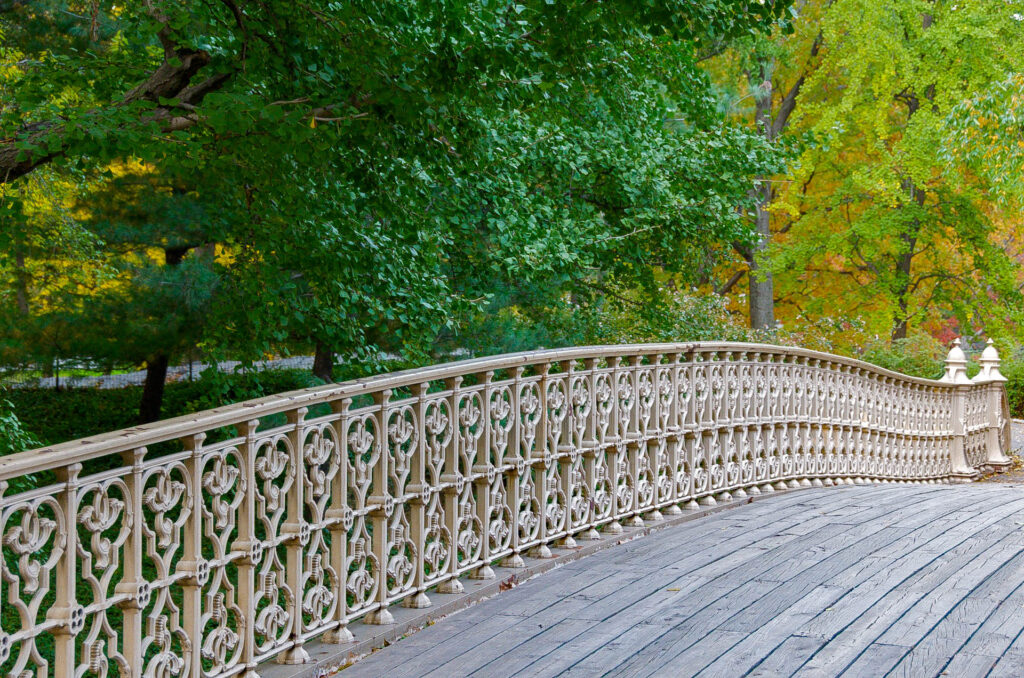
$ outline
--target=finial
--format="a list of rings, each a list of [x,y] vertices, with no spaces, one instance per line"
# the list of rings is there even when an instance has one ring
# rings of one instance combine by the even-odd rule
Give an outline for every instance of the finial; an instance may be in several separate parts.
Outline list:
[[[979,361],[981,368],[973,383],[1006,382],[1006,378],[1001,374],[999,369],[1001,362],[997,351],[991,338],[990,337]]]
[[[967,361],[966,356],[961,347],[961,341],[958,336],[953,342],[953,345],[948,354],[945,364],[945,372],[940,381],[955,384],[969,384],[973,382],[968,378],[966,373]]]

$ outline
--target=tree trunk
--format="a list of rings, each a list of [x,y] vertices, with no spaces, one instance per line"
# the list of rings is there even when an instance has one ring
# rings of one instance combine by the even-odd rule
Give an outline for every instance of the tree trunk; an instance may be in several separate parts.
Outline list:
[[[893,343],[899,340],[907,338],[909,322],[906,316],[906,308],[904,304],[900,304],[903,316],[895,321],[894,328],[891,337],[891,342]]]
[[[159,420],[161,416],[162,402],[168,368],[168,356],[160,351],[146,362],[146,375],[139,413],[139,423],[147,423]]]
[[[914,232],[901,234],[900,238],[907,250],[896,258],[896,282],[894,291],[897,304],[897,314],[894,320],[891,342],[907,338],[909,326],[909,299],[911,291],[911,279],[913,251],[916,246],[916,232],[919,227],[915,227]]]
[[[898,309],[894,322],[891,338],[891,342],[907,338],[909,326],[909,305],[912,288],[912,266],[917,241],[920,236],[922,225],[920,218],[916,218],[911,221],[910,229],[899,236],[903,243],[903,250],[896,258],[895,266],[896,280],[894,292]],[[907,178],[902,183],[904,189],[908,190],[912,200],[919,208],[923,208],[926,202],[926,191],[915,184],[911,179]],[[908,125],[921,105],[916,94],[912,92],[908,94],[897,95],[897,99],[902,98],[908,109],[907,118]],[[933,82],[925,88],[924,95],[927,100],[934,102],[935,86]],[[922,16],[922,28],[927,29],[933,25],[934,17],[927,13]]]
[[[29,316],[29,311],[28,291],[29,283],[29,275],[26,268],[25,254],[23,244],[19,238],[15,244],[15,272],[16,303],[19,313],[23,316]]]
[[[914,218],[911,223],[910,229],[899,236],[903,244],[903,251],[896,257],[895,266],[896,277],[893,292],[896,299],[898,310],[894,322],[891,338],[891,342],[907,338],[909,326],[909,305],[912,288],[912,267],[915,250],[922,226],[920,219]],[[923,208],[926,201],[926,193],[908,180],[903,183],[909,189],[912,199],[919,208]]]
[[[774,303],[774,289],[771,271],[762,267],[764,256],[770,241],[770,216],[767,210],[767,206],[770,199],[770,187],[765,179],[758,188],[758,200],[756,216],[756,229],[758,240],[751,249],[749,284],[749,308],[750,328],[755,329],[771,329],[775,328]]]
[[[763,260],[771,238],[769,206],[772,198],[771,184],[768,177],[759,177],[754,189],[756,207],[755,222],[757,241],[753,244],[748,262],[750,267],[749,284],[749,319],[751,329],[771,329],[775,328],[774,307],[774,289],[772,276],[769,270],[762,268]],[[774,65],[774,59],[761,58],[757,72],[757,82],[751,81],[751,86],[755,88],[755,121],[758,128],[769,142],[773,141],[776,135],[772,118],[772,99],[771,76]]]
[[[333,352],[322,343],[318,341],[316,348],[313,367],[312,369],[314,376],[328,383],[334,382],[333,376],[334,356]]]
[[[161,416],[162,405],[169,362],[169,355],[161,349],[146,361],[146,374],[139,413],[139,423],[147,423],[159,420]],[[165,265],[173,267],[180,265],[191,248],[189,245],[164,248]]]

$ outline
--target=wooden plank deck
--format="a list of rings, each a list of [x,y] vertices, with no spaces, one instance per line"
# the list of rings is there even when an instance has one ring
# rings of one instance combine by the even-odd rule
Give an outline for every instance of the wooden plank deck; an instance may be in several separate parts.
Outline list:
[[[341,678],[421,676],[705,676],[1024,676],[1024,484],[977,484],[954,486],[878,485],[815,489],[784,494],[699,519],[577,560],[445,619],[357,662],[342,672]]]

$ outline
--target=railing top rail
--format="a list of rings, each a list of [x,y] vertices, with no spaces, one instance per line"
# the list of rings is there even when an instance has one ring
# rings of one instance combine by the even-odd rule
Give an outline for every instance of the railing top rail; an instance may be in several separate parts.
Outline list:
[[[721,352],[750,353],[812,359],[857,369],[880,376],[942,390],[953,388],[952,384],[905,375],[859,360],[804,348],[740,342],[687,342],[588,346],[539,350],[468,359],[287,392],[147,424],[0,457],[0,481],[60,466],[68,465],[169,441],[295,409],[417,384],[492,371],[566,361],[603,358]]]

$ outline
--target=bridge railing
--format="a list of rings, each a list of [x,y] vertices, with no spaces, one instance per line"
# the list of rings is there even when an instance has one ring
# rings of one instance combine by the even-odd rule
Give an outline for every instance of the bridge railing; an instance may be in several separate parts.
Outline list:
[[[584,347],[476,359],[284,394],[0,459],[0,672],[4,675],[107,675],[200,676],[253,675],[261,661],[304,662],[308,640],[348,643],[350,622],[390,623],[389,605],[429,606],[431,591],[457,592],[460,576],[493,578],[492,563],[521,567],[523,555],[550,556],[550,550],[702,505],[793,487],[873,482],[971,481],[982,469],[1007,466],[1005,394],[994,348],[985,349],[979,376],[968,380],[963,352],[954,346],[942,381],[912,378],[857,361],[812,351],[755,344],[699,343]]]

